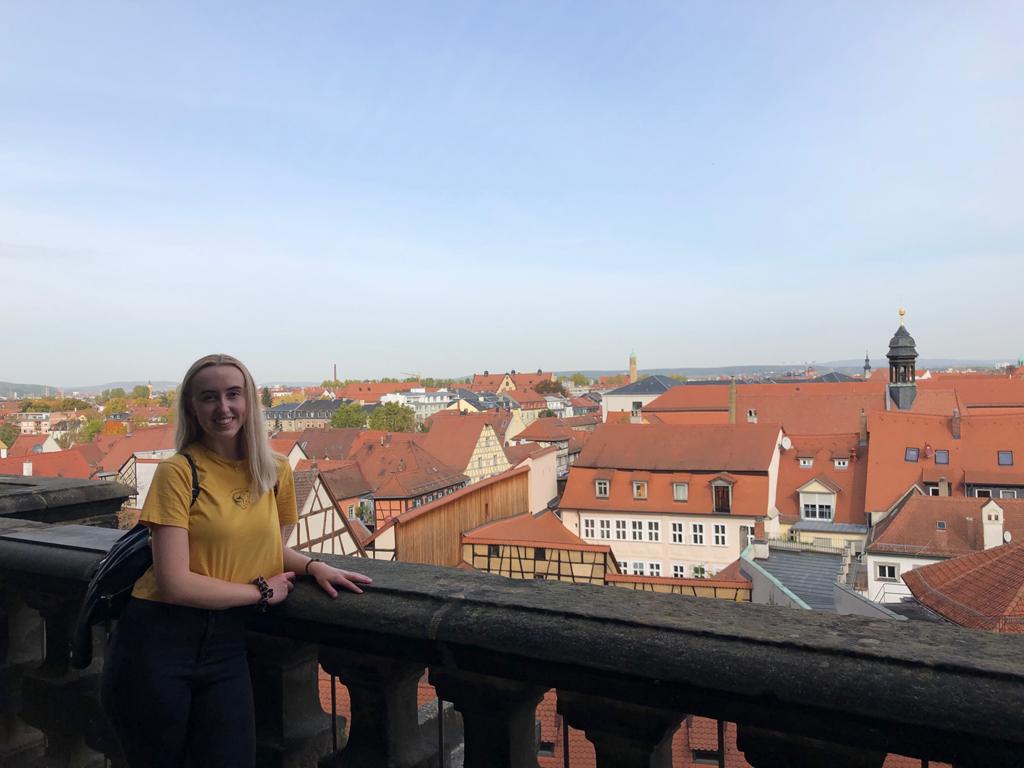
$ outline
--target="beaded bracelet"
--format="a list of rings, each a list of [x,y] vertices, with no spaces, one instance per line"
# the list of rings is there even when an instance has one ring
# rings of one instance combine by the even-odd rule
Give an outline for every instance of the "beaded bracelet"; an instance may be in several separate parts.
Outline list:
[[[309,570],[311,566],[314,562],[324,562],[319,558],[312,558],[307,561],[304,570],[304,575],[309,575]]]
[[[259,589],[260,597],[256,605],[257,611],[261,613],[266,612],[269,604],[269,600],[274,596],[274,590],[268,584],[264,577],[259,576],[251,582]]]

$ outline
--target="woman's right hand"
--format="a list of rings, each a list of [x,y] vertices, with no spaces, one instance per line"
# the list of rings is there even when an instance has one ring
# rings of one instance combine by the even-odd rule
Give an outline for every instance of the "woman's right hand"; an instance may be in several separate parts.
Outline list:
[[[288,571],[267,579],[267,584],[273,591],[273,595],[268,601],[268,605],[275,605],[285,600],[290,592],[294,587],[295,572]]]

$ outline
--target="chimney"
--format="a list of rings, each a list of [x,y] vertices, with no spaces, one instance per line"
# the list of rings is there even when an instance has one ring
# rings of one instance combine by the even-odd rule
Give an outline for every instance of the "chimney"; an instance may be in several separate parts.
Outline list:
[[[736,381],[734,376],[730,379],[729,397],[728,424],[736,424]]]
[[[1003,536],[1003,510],[994,500],[990,500],[982,507],[983,523],[983,543],[986,550],[1000,545],[1004,543]]]
[[[949,497],[951,493],[950,483],[947,478],[941,476],[938,483],[939,495],[941,497]]]
[[[333,366],[333,381],[337,381],[337,365],[336,362]]]
[[[961,420],[960,413],[958,408],[954,408],[951,423],[951,430],[953,439],[957,440],[961,439]]]
[[[33,474],[33,465],[31,461],[23,461],[23,476],[27,477],[31,477]]]
[[[859,423],[859,447],[866,448],[868,441],[868,419],[865,411],[862,407],[860,410]]]

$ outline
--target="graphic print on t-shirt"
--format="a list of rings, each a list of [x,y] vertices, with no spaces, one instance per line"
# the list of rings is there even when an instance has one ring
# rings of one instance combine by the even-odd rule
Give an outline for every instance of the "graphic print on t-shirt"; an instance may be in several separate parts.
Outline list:
[[[237,506],[242,509],[247,509],[250,504],[250,491],[246,488],[240,488],[234,490],[232,493],[232,499]]]

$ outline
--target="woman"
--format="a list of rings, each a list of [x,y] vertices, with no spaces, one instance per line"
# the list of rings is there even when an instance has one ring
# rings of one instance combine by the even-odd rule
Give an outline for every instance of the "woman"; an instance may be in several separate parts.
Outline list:
[[[103,680],[103,701],[131,766],[182,766],[187,755],[195,766],[253,766],[255,750],[254,715],[244,638],[245,617],[287,599],[297,573],[311,576],[334,599],[337,586],[356,593],[372,580],[362,574],[341,570],[284,546],[297,519],[293,476],[288,461],[271,453],[252,377],[241,362],[227,355],[210,355],[191,365],[178,392],[176,455],[158,465],[140,517],[152,530],[153,565],[137,582],[108,651]]]

